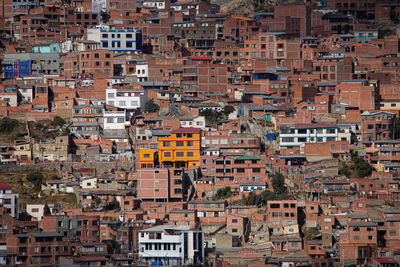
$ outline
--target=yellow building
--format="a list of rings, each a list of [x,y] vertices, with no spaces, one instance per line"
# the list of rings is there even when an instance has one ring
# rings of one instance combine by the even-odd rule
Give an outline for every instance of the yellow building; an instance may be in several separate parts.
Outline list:
[[[170,136],[166,137],[162,137],[158,139],[158,153],[159,161],[162,167],[186,168],[199,166],[200,158],[200,129],[194,128],[179,128],[179,129],[172,131]]]
[[[400,100],[382,100],[380,103],[380,110],[389,111],[396,111],[400,110]]]
[[[150,149],[146,149],[142,148],[140,150],[140,168],[154,168],[155,162],[155,158],[154,151]]]

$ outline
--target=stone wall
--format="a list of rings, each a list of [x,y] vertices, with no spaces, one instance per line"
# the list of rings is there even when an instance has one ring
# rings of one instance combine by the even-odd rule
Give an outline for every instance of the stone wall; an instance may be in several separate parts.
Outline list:
[[[61,163],[57,162],[50,163],[44,163],[21,165],[0,165],[0,172],[7,173],[5,172],[28,171],[44,171],[57,170],[70,171],[74,169],[87,168],[95,168],[98,174],[110,173],[113,168],[116,170],[134,170],[134,162],[87,162],[83,163],[79,162],[65,162]]]

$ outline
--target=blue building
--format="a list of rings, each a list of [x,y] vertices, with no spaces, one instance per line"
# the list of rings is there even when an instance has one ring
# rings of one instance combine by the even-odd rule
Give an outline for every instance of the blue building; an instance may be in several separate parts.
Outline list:
[[[58,43],[52,43],[54,44],[39,46],[34,46],[33,48],[33,52],[36,53],[57,53],[57,55],[60,51],[60,47]]]
[[[3,63],[4,75],[3,79],[10,79],[19,78],[32,75],[31,74],[31,62],[28,60],[24,61],[22,61],[16,62],[6,63],[8,62]]]

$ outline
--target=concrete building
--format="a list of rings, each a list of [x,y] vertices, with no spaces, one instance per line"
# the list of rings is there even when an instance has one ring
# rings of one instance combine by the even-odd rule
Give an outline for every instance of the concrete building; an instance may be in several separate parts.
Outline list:
[[[190,264],[202,264],[204,261],[204,253],[203,244],[204,236],[203,232],[190,230],[189,226],[177,226],[161,225],[163,226],[158,226],[139,231],[139,259],[152,265],[161,265],[182,266]]]
[[[394,125],[395,113],[383,111],[369,112],[367,111],[361,114],[362,134],[362,140],[366,141],[379,140],[392,140],[394,137]]]
[[[104,111],[104,129],[106,130],[121,129],[125,129],[125,127],[130,125],[129,119],[128,121],[127,119],[126,112],[125,110],[119,111],[110,110],[108,111]]]
[[[6,78],[12,78],[28,76],[58,75],[62,72],[62,61],[58,53],[24,53],[16,54],[6,53],[3,60],[2,65],[5,70],[4,74]],[[12,74],[9,70],[11,66],[14,73]],[[21,65],[21,62],[28,62],[24,65]],[[15,70],[15,62],[18,66]]]
[[[12,192],[12,189],[10,185],[6,184],[1,184],[0,182],[0,202],[5,209],[6,209],[8,214],[15,218],[18,218],[19,214],[19,195]]]
[[[305,143],[322,143],[330,141],[339,141],[339,129],[337,125],[333,124],[328,124],[313,123],[309,124],[295,124],[291,126],[282,126],[280,129],[280,147],[296,147],[304,146]],[[350,132],[346,138],[350,142]],[[343,132],[341,135],[343,139]]]
[[[87,38],[92,41],[100,42],[103,49],[105,49],[116,52],[137,52],[141,51],[142,47],[142,32],[139,30],[117,30],[109,28],[108,29],[104,27],[105,28],[92,28],[88,29],[88,33]]]
[[[113,106],[127,110],[135,110],[141,107],[142,101],[141,101],[143,97],[144,93],[142,91],[130,90],[126,90],[109,88],[107,89],[106,90],[106,101],[107,105]]]

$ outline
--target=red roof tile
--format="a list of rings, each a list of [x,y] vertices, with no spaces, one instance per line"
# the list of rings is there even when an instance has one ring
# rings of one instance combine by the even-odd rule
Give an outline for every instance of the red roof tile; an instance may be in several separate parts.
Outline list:
[[[0,188],[11,188],[11,185],[0,183]]]
[[[380,263],[396,263],[396,261],[391,260],[384,258],[372,258],[372,260],[374,260]]]
[[[210,57],[188,57],[188,59],[197,60],[212,60],[212,58]]]

